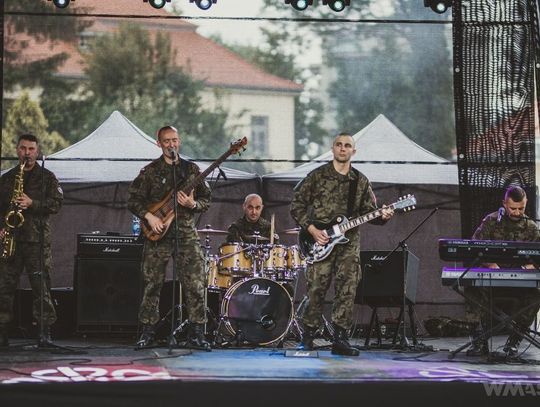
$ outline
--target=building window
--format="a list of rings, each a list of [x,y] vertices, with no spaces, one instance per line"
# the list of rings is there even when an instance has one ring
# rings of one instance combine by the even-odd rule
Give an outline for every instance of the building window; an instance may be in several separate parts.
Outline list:
[[[251,116],[251,138],[253,149],[258,155],[263,156],[268,154],[268,135],[269,131],[268,126],[268,116]]]

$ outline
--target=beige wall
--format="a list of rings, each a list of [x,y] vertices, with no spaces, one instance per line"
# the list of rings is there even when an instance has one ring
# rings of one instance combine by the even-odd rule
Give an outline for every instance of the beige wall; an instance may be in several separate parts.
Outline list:
[[[222,105],[229,111],[230,121],[227,126],[240,126],[236,132],[239,137],[248,136],[248,148],[243,158],[295,159],[294,120],[294,94],[264,92],[260,91],[222,90],[217,92],[221,95]],[[267,116],[269,136],[268,143],[268,155],[262,156],[260,152],[248,149],[251,133],[251,116]],[[273,172],[292,168],[295,164],[287,163],[269,163],[265,165],[268,172]],[[210,104],[215,103],[216,99],[214,90],[208,89],[202,95],[204,103]],[[244,115],[238,119],[234,116],[245,111]]]

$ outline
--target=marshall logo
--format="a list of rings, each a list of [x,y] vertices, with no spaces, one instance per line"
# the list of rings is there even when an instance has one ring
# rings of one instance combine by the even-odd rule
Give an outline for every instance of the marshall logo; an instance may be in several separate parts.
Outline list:
[[[374,261],[382,261],[386,259],[386,256],[376,255],[375,255],[369,260]]]
[[[107,247],[103,249],[103,252],[108,253],[118,253],[120,252],[120,248],[113,248]]]
[[[249,294],[254,295],[262,295],[269,296],[270,294],[270,286],[269,286],[265,289],[260,289],[258,284],[253,284],[251,287],[251,292],[250,290]]]

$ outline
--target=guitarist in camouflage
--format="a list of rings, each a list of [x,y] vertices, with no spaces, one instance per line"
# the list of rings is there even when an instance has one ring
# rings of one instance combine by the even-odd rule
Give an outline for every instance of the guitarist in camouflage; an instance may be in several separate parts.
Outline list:
[[[299,226],[308,231],[317,243],[324,245],[330,240],[325,231],[319,229],[313,224],[319,222],[329,222],[338,215],[358,216],[376,210],[377,204],[369,180],[361,173],[352,167],[351,160],[356,151],[353,137],[347,133],[340,133],[334,140],[332,148],[333,154],[333,161],[323,165],[313,171],[295,187],[294,195],[291,205],[291,214]],[[304,329],[300,349],[313,350],[313,341],[321,320],[325,295],[334,277],[335,293],[332,314],[332,320],[334,331],[332,353],[340,355],[357,356],[360,352],[349,344],[346,331],[352,324],[354,300],[360,277],[360,245],[358,229],[354,228],[346,233],[349,243],[336,246],[328,257],[321,261],[309,265],[306,274],[308,303],[302,318]],[[387,208],[381,218],[374,219],[372,223],[383,224],[393,216],[393,209]],[[353,197],[349,198],[349,192],[355,189]],[[347,209],[352,206],[351,214]]]
[[[129,187],[128,209],[148,225],[154,233],[165,233],[161,239],[154,241],[145,238],[142,267],[144,284],[143,298],[139,311],[139,321],[142,326],[142,333],[137,345],[138,349],[153,345],[155,334],[155,325],[159,320],[159,302],[161,290],[165,279],[166,266],[174,251],[175,234],[173,221],[167,231],[167,225],[146,208],[159,201],[171,191],[173,185],[172,168],[174,158],[179,161],[175,167],[177,180],[180,188],[194,179],[201,172],[196,164],[183,160],[178,155],[181,143],[177,130],[171,126],[166,126],[157,131],[157,145],[162,148],[163,155],[144,167]],[[186,306],[190,323],[189,329],[188,346],[198,349],[210,350],[210,346],[204,336],[204,324],[206,320],[204,301],[205,278],[204,269],[204,261],[194,221],[194,215],[207,210],[210,202],[210,190],[205,181],[198,184],[189,195],[179,190],[177,197],[178,213],[177,217],[179,244],[176,262],[185,295]]]

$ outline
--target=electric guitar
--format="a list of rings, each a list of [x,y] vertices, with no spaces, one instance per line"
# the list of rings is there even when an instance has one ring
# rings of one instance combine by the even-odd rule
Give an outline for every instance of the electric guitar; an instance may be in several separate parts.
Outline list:
[[[174,209],[173,190],[170,190],[162,200],[151,205],[147,208],[149,212],[161,219],[164,225],[164,227],[161,233],[155,233],[149,226],[145,219],[141,219],[141,231],[149,240],[154,241],[160,240],[165,234],[169,228],[174,216]],[[214,162],[204,171],[199,174],[188,184],[181,190],[188,196],[197,185],[205,180],[206,176],[222,163],[231,155],[245,150],[245,146],[247,143],[247,138],[245,137],[231,144],[231,147]]]
[[[321,245],[316,242],[313,237],[306,229],[302,228],[299,233],[299,246],[302,253],[306,258],[308,263],[318,262],[323,260],[330,255],[335,245],[350,242],[345,236],[345,232],[362,224],[375,219],[381,216],[384,208],[379,209],[351,220],[348,220],[345,216],[341,215],[336,216],[332,221],[327,223],[313,222],[314,226],[321,230],[325,230],[330,239],[325,245]],[[398,201],[387,206],[387,208],[406,211],[414,209],[416,202],[415,196],[410,194],[399,198]]]

